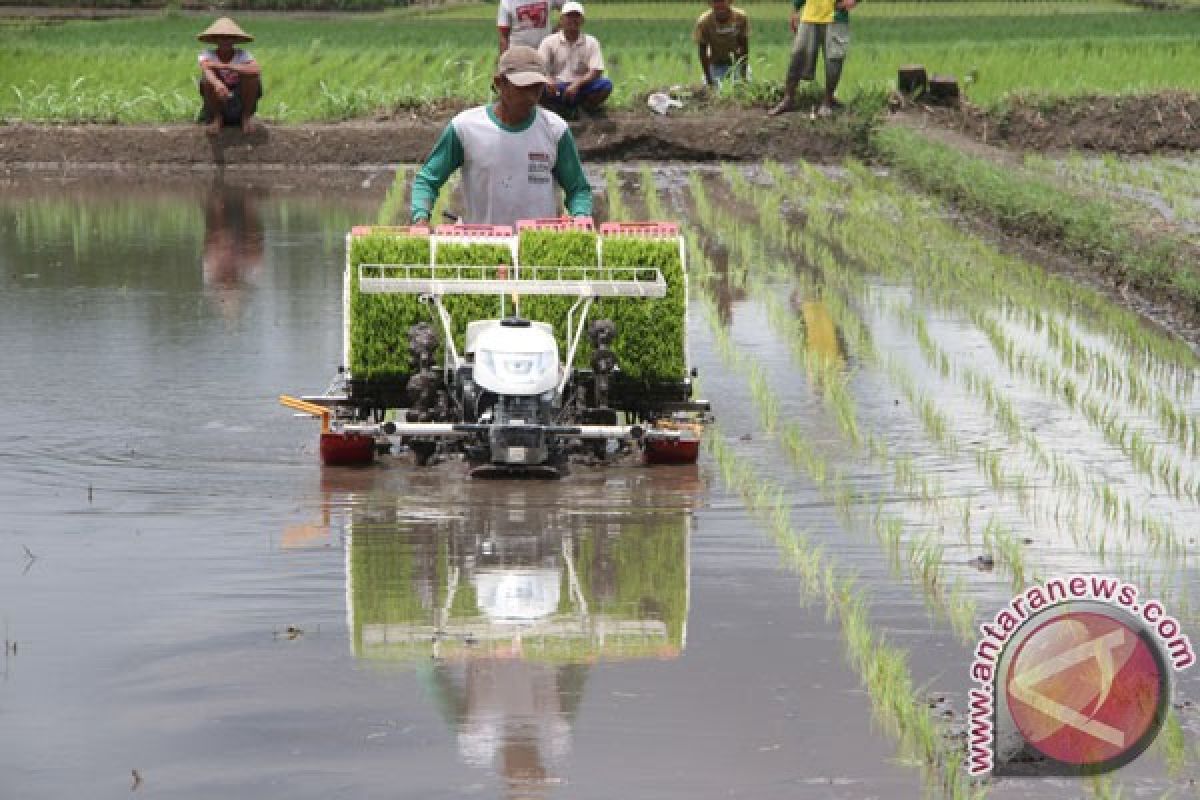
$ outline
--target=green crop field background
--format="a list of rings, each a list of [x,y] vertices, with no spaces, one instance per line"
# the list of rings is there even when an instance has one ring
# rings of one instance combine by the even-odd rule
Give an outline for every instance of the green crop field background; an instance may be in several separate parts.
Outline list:
[[[848,101],[861,97],[875,103],[893,83],[897,65],[922,62],[931,72],[970,76],[967,93],[978,104],[998,104],[1012,93],[1061,95],[1138,93],[1169,88],[1200,89],[1200,10],[1150,11],[1127,3],[1102,2],[866,2],[852,13],[852,44],[840,95]],[[306,18],[238,13],[237,20],[258,39],[249,47],[264,67],[263,117],[278,122],[330,121],[362,117],[452,98],[478,103],[488,99],[497,46],[493,2],[434,9],[402,9],[377,13]],[[198,111],[195,35],[213,16],[168,11],[132,18],[47,24],[11,21],[0,27],[0,117],[12,120],[130,122],[175,122],[193,119]],[[650,90],[701,83],[690,31],[704,3],[614,3],[590,2],[586,30],[600,39],[615,88],[612,104],[629,107]],[[742,95],[746,102],[762,104],[779,90],[790,47],[788,2],[742,3],[752,19],[751,56],[753,87]]]

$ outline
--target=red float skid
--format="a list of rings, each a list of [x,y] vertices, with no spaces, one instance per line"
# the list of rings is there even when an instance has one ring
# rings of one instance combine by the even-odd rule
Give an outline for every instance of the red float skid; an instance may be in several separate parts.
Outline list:
[[[664,439],[647,438],[643,443],[643,459],[646,464],[655,465],[668,465],[695,464],[698,459],[700,447],[700,440]]]
[[[375,456],[375,438],[367,434],[352,432],[325,432],[320,434],[320,455],[322,463],[327,466],[362,466],[372,464]]]

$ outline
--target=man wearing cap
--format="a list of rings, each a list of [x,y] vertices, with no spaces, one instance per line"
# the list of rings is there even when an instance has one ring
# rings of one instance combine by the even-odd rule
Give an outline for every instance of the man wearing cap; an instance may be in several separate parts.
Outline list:
[[[246,33],[230,18],[222,17],[197,36],[200,41],[215,44],[215,48],[202,51],[198,58],[201,75],[198,84],[204,103],[203,117],[208,124],[205,132],[215,136],[225,124],[240,124],[244,133],[252,133],[259,127],[255,114],[261,94],[260,67],[251,54],[234,45],[252,41],[254,37]]]
[[[537,105],[547,80],[543,63],[534,49],[514,44],[500,57],[493,83],[498,95],[497,103],[464,110],[451,120],[414,180],[411,196],[412,223],[428,222],[440,189],[456,169],[463,168],[462,185],[466,206],[463,222],[513,226],[517,219],[557,217],[559,204],[555,183],[563,189],[568,216],[589,216],[592,211],[591,187],[583,171],[574,139],[563,118]]]
[[[603,76],[604,63],[598,41],[593,36],[582,33],[584,9],[581,3],[571,0],[562,6],[559,31],[546,37],[539,48],[539,54],[546,64],[547,72],[551,78],[543,99],[548,107],[573,112],[578,106],[592,112],[600,108],[613,89],[613,83]]]

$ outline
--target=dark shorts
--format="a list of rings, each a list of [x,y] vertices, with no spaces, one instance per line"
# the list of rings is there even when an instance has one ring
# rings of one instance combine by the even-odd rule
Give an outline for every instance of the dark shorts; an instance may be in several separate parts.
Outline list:
[[[238,84],[231,89],[231,94],[224,104],[223,112],[223,121],[228,124],[239,124],[242,120],[244,109],[242,93],[242,85]],[[200,121],[206,123],[211,121],[211,117],[206,106],[201,108]],[[197,83],[198,91],[203,84],[204,78],[200,78]],[[264,95],[260,84],[259,99]]]
[[[574,102],[566,102],[562,96],[562,92],[571,84],[567,82],[560,82],[556,83],[559,94],[550,100],[552,106],[568,108],[576,106],[590,95],[601,93],[610,93],[614,87],[611,80],[602,76],[584,84],[576,95]]]

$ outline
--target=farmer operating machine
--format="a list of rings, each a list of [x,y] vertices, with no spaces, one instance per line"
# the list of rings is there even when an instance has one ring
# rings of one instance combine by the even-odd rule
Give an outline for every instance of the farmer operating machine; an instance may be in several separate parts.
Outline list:
[[[348,235],[344,296],[343,366],[324,395],[279,398],[285,406],[322,420],[320,455],[328,465],[366,464],[385,453],[410,452],[419,466],[461,453],[475,475],[563,475],[573,455],[604,462],[638,451],[647,463],[695,463],[709,403],[692,399],[692,376],[687,363],[685,245],[676,225],[667,223],[608,223],[596,232],[590,219],[521,220],[516,227],[456,224],[436,227],[357,227]]]

